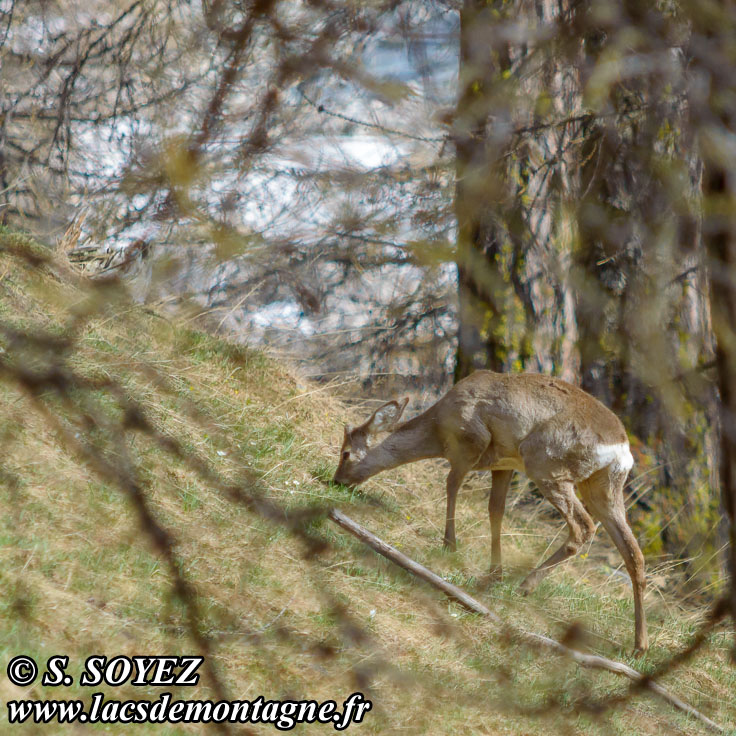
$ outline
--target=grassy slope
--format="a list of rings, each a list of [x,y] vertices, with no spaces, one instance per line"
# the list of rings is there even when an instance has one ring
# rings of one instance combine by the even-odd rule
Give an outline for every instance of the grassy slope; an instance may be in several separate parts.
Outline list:
[[[322,520],[311,521],[308,531],[329,541],[329,549],[310,560],[304,559],[305,545],[284,528],[237,504],[144,432],[127,431],[126,442],[152,510],[175,539],[180,571],[196,588],[202,613],[200,628],[212,642],[211,658],[233,699],[293,697],[342,700],[358,688],[375,702],[358,733],[496,734],[700,732],[696,725],[642,696],[597,720],[570,710],[530,713],[552,696],[566,703],[587,693],[597,698],[622,689],[623,681],[498,641],[489,624],[463,612]],[[590,647],[606,655],[627,660],[633,637],[633,613],[626,579],[612,570],[621,563],[601,532],[585,555],[562,566],[528,599],[516,595],[515,584],[561,532],[560,523],[526,493],[513,496],[503,531],[508,580],[488,590],[477,589],[474,577],[487,567],[489,542],[482,477],[461,491],[458,521],[460,551],[450,555],[440,548],[444,498],[442,466],[426,463],[378,476],[358,495],[328,484],[346,411],[323,390],[301,384],[285,368],[261,354],[239,348],[135,308],[117,306],[82,322],[70,366],[88,377],[113,379],[140,403],[156,431],[174,437],[217,476],[237,482],[247,467],[248,490],[289,509],[335,504],[410,555],[478,595],[495,610],[527,628],[560,636],[570,620],[582,621],[591,632]],[[121,489],[82,463],[38,409],[43,404],[63,427],[114,460],[121,452],[101,431],[86,428],[75,412],[75,396],[66,407],[46,391],[36,403],[11,380],[0,382],[3,481],[0,485],[0,729],[15,733],[72,733],[75,727],[7,726],[4,702],[15,697],[90,697],[89,687],[16,689],[3,675],[9,658],[23,652],[43,661],[53,654],[69,654],[75,680],[89,654],[184,654],[197,652],[187,632],[185,607],[171,592],[171,573],[142,530],[134,507]],[[74,317],[100,307],[78,288],[0,252],[0,322],[63,334]],[[736,670],[727,664],[727,636],[716,634],[709,649],[666,679],[673,690],[724,723],[736,723]],[[635,666],[649,667],[686,642],[699,621],[698,611],[684,610],[675,598],[654,586],[647,599],[653,650]],[[115,399],[102,388],[86,397],[113,425],[121,416]],[[159,688],[101,688],[111,699],[157,697]],[[135,733],[204,733],[205,726],[138,726]],[[175,693],[180,698],[212,698],[207,681]],[[30,245],[16,236],[0,232],[0,247]],[[98,726],[89,730],[119,734],[121,726]],[[328,727],[311,726],[309,732],[333,731]]]

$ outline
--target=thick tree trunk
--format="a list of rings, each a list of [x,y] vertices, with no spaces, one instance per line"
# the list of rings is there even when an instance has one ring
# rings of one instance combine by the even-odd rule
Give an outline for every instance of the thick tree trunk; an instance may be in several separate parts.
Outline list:
[[[502,33],[504,14],[523,21],[525,10],[519,5],[489,4],[481,0],[465,0],[461,14],[460,86],[455,125],[457,159],[455,209],[458,228],[457,252],[459,319],[455,380],[481,367],[499,371],[520,370],[544,371],[575,380],[576,368],[574,303],[568,287],[566,254],[556,243],[571,226],[560,213],[563,198],[571,193],[567,147],[575,132],[573,126],[535,128],[539,108],[551,108],[564,117],[575,104],[574,74],[556,67],[544,51],[537,53],[530,44],[511,45]],[[560,4],[545,0],[528,23],[553,23],[561,13]]]
[[[705,240],[710,262],[710,296],[714,327],[717,339],[716,360],[720,398],[720,420],[721,436],[720,473],[722,501],[726,517],[728,546],[726,555],[727,567],[730,583],[730,601],[732,615],[736,623],[736,333],[734,329],[736,322],[736,223],[733,215],[707,218]],[[730,203],[730,212],[736,212],[736,191],[731,173],[719,161],[711,160],[706,166],[704,181],[704,196],[712,203],[717,201]]]
[[[700,372],[712,356],[703,249],[695,222],[700,168],[691,138],[686,135],[685,111],[676,89],[667,91],[665,79],[682,79],[675,60],[670,71],[646,73],[635,79],[610,84],[605,101],[597,103],[610,114],[589,120],[582,133],[580,198],[577,209],[578,242],[573,261],[581,363],[581,384],[623,418],[629,431],[642,442],[640,471],[649,473],[642,490],[652,489],[649,540],[655,550],[662,542],[668,550],[694,557],[702,551],[706,529],[712,522],[711,492],[717,483],[715,475],[716,426],[713,389]],[[580,84],[585,87],[595,73],[599,55],[606,54],[606,38],[589,28]],[[651,53],[663,53],[668,43],[654,34],[647,41]],[[638,7],[635,3],[630,12],[635,20]]]
[[[458,228],[457,251],[459,321],[455,379],[459,380],[478,368],[503,369],[506,347],[503,323],[508,290],[501,268],[501,230],[493,215],[502,207],[504,185],[501,167],[502,152],[507,147],[504,140],[490,141],[487,129],[489,118],[493,114],[496,128],[509,127],[509,111],[496,103],[495,95],[501,74],[509,68],[508,49],[504,46],[500,54],[493,42],[495,21],[492,12],[498,9],[482,0],[464,0],[460,16],[460,87],[455,124],[456,164],[455,210]]]
[[[689,92],[691,117],[699,130],[699,142],[704,165],[703,180],[703,238],[708,258],[711,314],[716,343],[715,353],[719,394],[720,442],[720,479],[726,543],[725,561],[728,577],[727,597],[733,619],[736,624],[736,185],[734,159],[736,143],[736,85],[732,79],[733,39],[736,28],[736,14],[732,3],[720,2],[701,10],[695,5],[692,10],[693,37],[691,43],[693,70]]]

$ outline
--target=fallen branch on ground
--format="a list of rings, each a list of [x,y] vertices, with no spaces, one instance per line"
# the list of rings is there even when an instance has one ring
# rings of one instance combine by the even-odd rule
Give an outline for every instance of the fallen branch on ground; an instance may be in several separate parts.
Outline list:
[[[484,616],[514,635],[519,639],[536,647],[541,647],[570,658],[582,667],[605,670],[626,677],[640,685],[643,690],[647,690],[655,694],[677,709],[697,719],[712,731],[719,733],[725,733],[723,728],[690,705],[671,693],[658,683],[627,665],[601,656],[584,653],[568,647],[549,637],[519,629],[506,622],[480,602],[458,587],[452,584],[382,540],[338,510],[333,508],[328,515],[331,520],[391,561],[437,588],[469,610]]]

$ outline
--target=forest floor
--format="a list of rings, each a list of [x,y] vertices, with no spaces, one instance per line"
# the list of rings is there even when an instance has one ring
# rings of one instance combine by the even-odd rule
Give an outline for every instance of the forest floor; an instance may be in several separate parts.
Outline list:
[[[458,552],[442,549],[445,468],[429,461],[380,475],[355,492],[330,483],[345,421],[358,419],[323,386],[306,383],[273,358],[197,331],[143,307],[126,305],[114,289],[88,291],[60,268],[30,262],[23,254],[41,252],[27,238],[0,231],[0,390],[2,454],[0,458],[0,727],[3,733],[81,733],[81,725],[8,725],[6,702],[21,699],[81,699],[88,703],[94,691],[116,700],[156,699],[169,690],[176,699],[305,699],[342,701],[359,690],[374,706],[350,732],[425,734],[695,734],[703,727],[647,694],[636,694],[609,708],[608,699],[627,690],[628,680],[579,668],[571,661],[521,645],[367,549],[324,517],[334,505],[387,541],[477,597],[501,617],[529,630],[563,639],[574,625],[585,648],[647,672],[688,643],[707,613],[707,601],[696,603],[678,596],[673,561],[648,559],[649,587],[646,598],[651,648],[644,657],[633,657],[633,610],[629,580],[608,537],[600,530],[584,553],[559,567],[527,598],[517,592],[518,582],[565,534],[560,519],[516,477],[504,525],[505,580],[486,587],[478,581],[489,565],[488,477],[480,474],[465,485],[458,500]],[[736,666],[728,659],[734,633],[720,628],[694,657],[663,678],[663,684],[715,720],[736,729]],[[195,655],[203,650],[223,691],[218,693],[206,666],[196,686],[81,686],[79,679],[87,656]],[[13,685],[5,675],[9,659],[21,654],[33,657],[42,669],[51,655],[68,655],[71,686]],[[97,724],[92,732],[154,734],[205,733],[216,727],[192,724],[128,726]],[[274,725],[225,726],[228,732],[272,733]],[[332,732],[330,724],[297,727],[295,732]]]

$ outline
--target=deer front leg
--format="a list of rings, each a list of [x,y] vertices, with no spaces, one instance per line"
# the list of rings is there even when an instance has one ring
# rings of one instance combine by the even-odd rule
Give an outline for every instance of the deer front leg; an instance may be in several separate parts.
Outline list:
[[[514,470],[493,470],[492,475],[492,481],[488,507],[491,532],[491,566],[487,578],[488,582],[502,579],[502,565],[501,534],[502,522],[505,510],[506,498]]]
[[[446,484],[447,492],[446,523],[444,537],[444,546],[454,550],[456,549],[455,523],[455,512],[457,493],[467,472],[466,468],[463,468],[453,466],[448,475]]]

